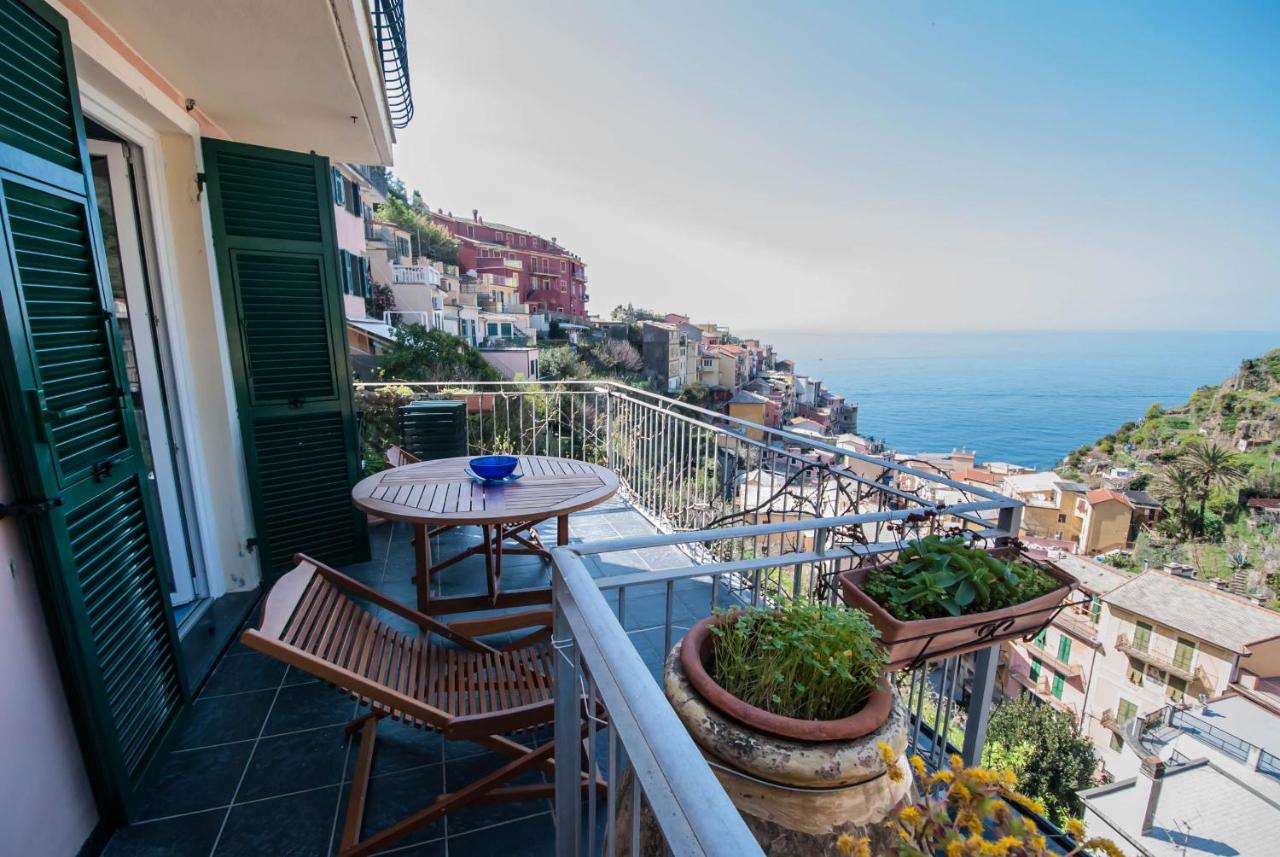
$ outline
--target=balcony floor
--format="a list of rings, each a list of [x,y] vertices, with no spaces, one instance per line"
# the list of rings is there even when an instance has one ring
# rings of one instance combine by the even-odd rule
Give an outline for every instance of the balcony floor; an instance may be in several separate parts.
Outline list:
[[[215,669],[193,706],[194,712],[167,757],[157,761],[141,801],[141,821],[116,833],[105,851],[107,857],[243,855],[327,856],[335,851],[355,756],[342,726],[357,715],[357,705],[330,687],[235,642]],[[499,766],[499,757],[469,742],[445,742],[441,736],[387,720],[381,723],[365,818],[367,835],[426,804],[440,791],[457,788]],[[400,855],[544,855],[552,853],[555,833],[549,801],[469,806],[402,841],[388,852]],[[372,530],[373,561],[344,569],[349,574],[406,603],[413,603],[412,553],[407,526],[387,524]],[[665,597],[661,585],[628,593],[625,626],[655,676],[660,676],[664,652]],[[653,533],[652,524],[624,502],[617,501],[571,516],[571,541],[582,542]],[[613,554],[594,571],[602,575],[685,566],[689,561],[673,547]],[[710,583],[688,580],[679,584],[673,608],[673,635],[710,611]],[[442,573],[434,584],[445,594],[483,592],[482,557],[475,556]],[[538,557],[504,557],[504,584],[511,588],[549,583],[550,563]],[[432,542],[437,556],[449,556],[480,540],[475,528],[450,531]],[[548,544],[554,541],[554,520],[541,531]]]

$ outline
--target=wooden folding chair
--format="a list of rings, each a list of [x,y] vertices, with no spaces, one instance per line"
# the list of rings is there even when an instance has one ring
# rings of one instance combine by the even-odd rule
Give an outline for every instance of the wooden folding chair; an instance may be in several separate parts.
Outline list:
[[[260,627],[243,632],[244,644],[334,685],[372,709],[346,726],[348,735],[359,733],[360,746],[340,846],[340,857],[369,854],[469,803],[552,798],[552,783],[509,785],[510,780],[533,768],[553,773],[553,741],[532,749],[505,736],[510,733],[542,726],[553,722],[553,657],[548,610],[501,615],[468,623],[480,635],[530,628],[510,645],[495,648],[416,611],[304,555],[296,555],[295,568],[278,579],[266,597]],[[439,795],[431,804],[362,841],[360,837],[378,722],[384,716],[441,732],[446,740],[467,739],[510,758],[503,766],[457,791]],[[382,607],[415,623],[423,633],[407,634],[382,622],[355,598]],[[584,772],[581,784],[605,791],[603,779],[591,783]],[[580,687],[567,690],[582,696]]]

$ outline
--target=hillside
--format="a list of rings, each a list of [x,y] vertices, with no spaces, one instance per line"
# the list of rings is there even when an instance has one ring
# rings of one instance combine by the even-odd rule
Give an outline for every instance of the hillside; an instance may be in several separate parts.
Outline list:
[[[1238,373],[1219,384],[1199,387],[1185,404],[1167,408],[1154,403],[1141,419],[1121,425],[1115,432],[1072,452],[1061,462],[1060,473],[1095,483],[1117,469],[1130,468],[1139,474],[1127,486],[1152,493],[1166,505],[1165,519],[1159,527],[1141,534],[1133,552],[1132,567],[1141,568],[1144,563],[1182,562],[1196,567],[1203,578],[1230,577],[1233,591],[1267,597],[1274,607],[1280,604],[1280,517],[1245,506],[1249,497],[1280,498],[1280,348],[1242,362]],[[1205,492],[1203,470],[1197,470],[1197,450],[1218,454],[1224,473]],[[1199,512],[1202,501],[1206,512],[1201,519]],[[1123,567],[1125,558],[1113,561]]]

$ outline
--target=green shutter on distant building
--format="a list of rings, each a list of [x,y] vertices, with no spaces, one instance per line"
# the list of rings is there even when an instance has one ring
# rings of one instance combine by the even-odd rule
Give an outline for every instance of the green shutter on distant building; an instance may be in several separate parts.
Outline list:
[[[207,139],[204,148],[214,240],[248,477],[253,501],[257,548],[261,566],[268,577],[291,566],[293,553],[302,552],[336,566],[369,558],[366,518],[355,510],[349,494],[361,471],[341,288],[343,281],[335,239],[334,190],[327,158]],[[262,217],[263,206],[271,206],[281,217]]]
[[[1064,676],[1060,673],[1055,671],[1053,675],[1051,690],[1052,695],[1057,699],[1061,699],[1063,694],[1065,681]]]
[[[1,436],[8,452],[12,497],[31,500],[56,499],[60,504],[19,519],[30,548],[31,563],[86,770],[104,820],[120,823],[133,813],[138,782],[184,709],[188,698],[167,589],[168,561],[132,407],[93,190],[70,41],[65,20],[40,0],[0,0],[0,309],[5,323],[0,327]],[[10,574],[27,577],[16,565]]]
[[[1059,639],[1058,650],[1058,660],[1065,663],[1069,663],[1071,650],[1071,639],[1065,635],[1061,635]]]
[[[1042,669],[1042,661],[1038,658],[1032,657],[1030,665],[1030,677],[1033,681],[1038,680]]]

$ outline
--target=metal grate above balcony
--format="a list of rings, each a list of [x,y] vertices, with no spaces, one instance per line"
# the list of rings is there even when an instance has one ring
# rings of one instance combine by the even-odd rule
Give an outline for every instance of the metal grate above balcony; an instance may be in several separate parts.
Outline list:
[[[397,129],[406,128],[415,113],[409,76],[407,41],[402,0],[371,0],[371,14],[375,43],[378,49],[389,111],[393,126]]]

